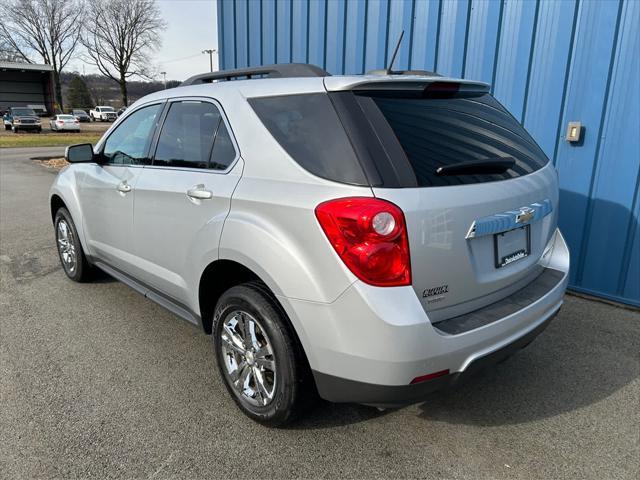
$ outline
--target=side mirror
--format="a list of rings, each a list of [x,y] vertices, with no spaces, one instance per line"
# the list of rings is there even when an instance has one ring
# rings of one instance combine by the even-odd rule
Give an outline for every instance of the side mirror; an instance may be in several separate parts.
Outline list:
[[[67,147],[65,153],[65,158],[68,162],[73,163],[83,163],[94,162],[94,156],[92,144],[86,143],[82,144],[72,145]]]

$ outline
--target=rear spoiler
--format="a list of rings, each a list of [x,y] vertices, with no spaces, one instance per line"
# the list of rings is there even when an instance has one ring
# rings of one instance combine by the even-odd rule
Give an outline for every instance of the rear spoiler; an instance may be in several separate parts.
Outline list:
[[[422,91],[429,87],[446,90],[449,87],[455,87],[458,92],[463,93],[488,93],[490,90],[490,85],[486,83],[461,79],[436,76],[402,75],[389,75],[385,76],[377,75],[365,75],[363,76],[333,76],[324,78],[324,84],[327,91],[346,91],[350,90],[371,91],[375,90],[382,91],[396,90],[409,91]]]

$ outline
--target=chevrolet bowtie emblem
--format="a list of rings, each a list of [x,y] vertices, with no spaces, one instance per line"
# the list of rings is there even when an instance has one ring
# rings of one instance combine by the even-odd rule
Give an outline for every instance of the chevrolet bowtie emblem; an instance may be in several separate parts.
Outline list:
[[[528,207],[524,207],[520,209],[520,211],[516,216],[516,223],[523,224],[527,223],[533,219],[535,213],[534,209]]]

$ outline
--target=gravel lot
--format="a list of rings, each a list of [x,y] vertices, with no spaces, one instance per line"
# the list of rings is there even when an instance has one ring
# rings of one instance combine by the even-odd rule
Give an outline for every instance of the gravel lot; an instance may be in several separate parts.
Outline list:
[[[433,393],[423,404],[383,413],[363,406],[322,404],[306,419],[289,430],[269,430],[241,416],[214,373],[209,337],[107,276],[96,283],[80,285],[68,281],[58,265],[46,195],[55,173],[28,158],[61,154],[62,149],[0,149],[0,476],[7,479],[44,477],[107,478],[287,478],[291,477],[356,478],[639,478],[640,446],[640,313],[570,296],[553,324],[526,350],[455,391]]]

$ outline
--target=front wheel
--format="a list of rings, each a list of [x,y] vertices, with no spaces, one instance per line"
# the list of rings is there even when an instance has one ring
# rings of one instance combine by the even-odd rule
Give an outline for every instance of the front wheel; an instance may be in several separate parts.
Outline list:
[[[233,287],[223,294],[216,307],[212,337],[219,371],[227,389],[240,409],[252,419],[269,426],[281,426],[296,418],[304,403],[304,399],[310,395],[313,388],[308,380],[308,368],[301,349],[282,310],[271,297],[263,283],[252,282]]]
[[[61,263],[66,275],[72,280],[78,282],[85,282],[89,280],[91,276],[91,267],[87,260],[81,244],[73,221],[70,214],[66,208],[60,207],[56,213],[54,223],[58,253]]]

